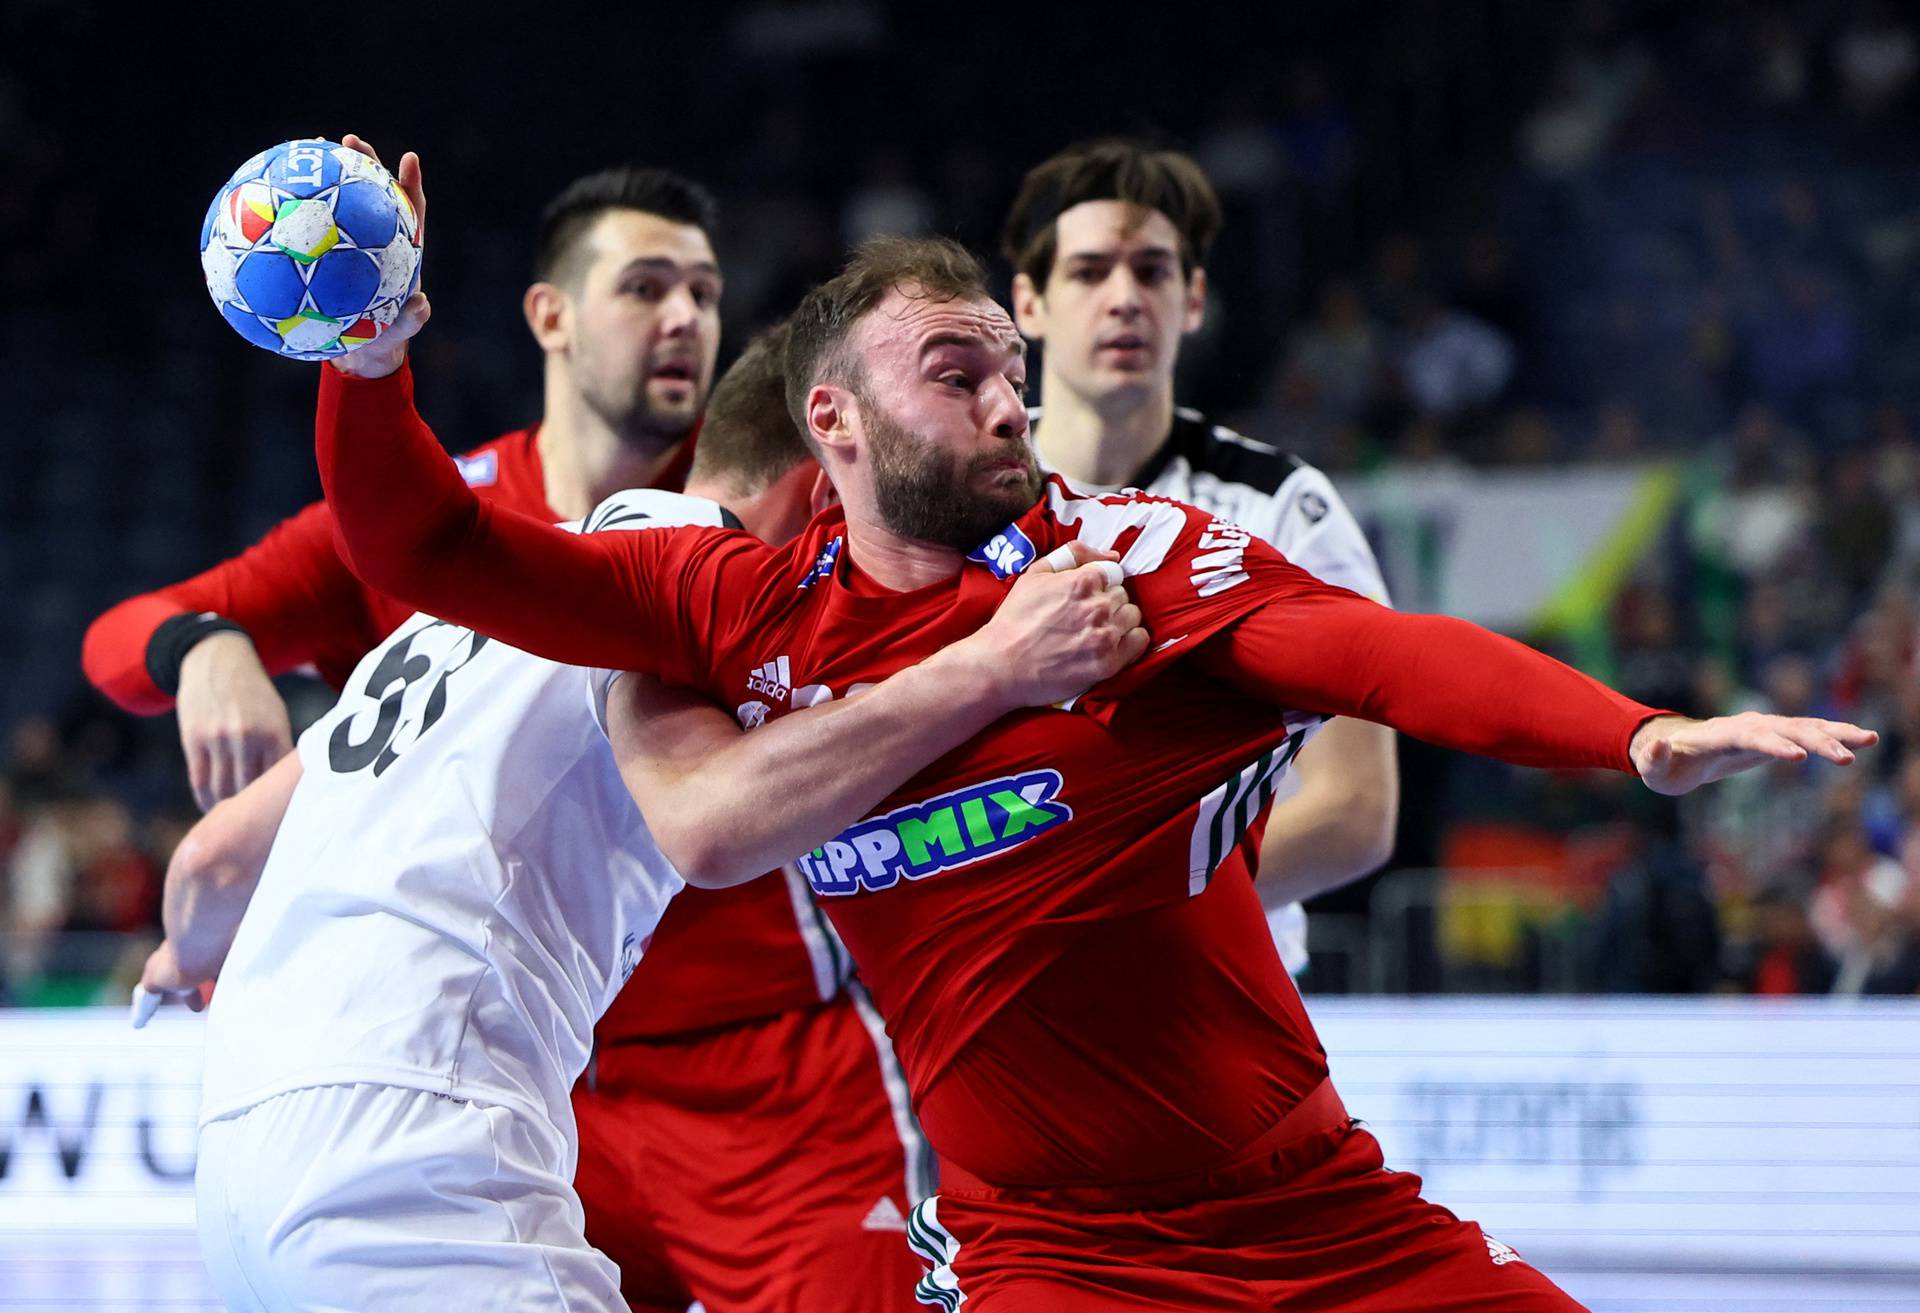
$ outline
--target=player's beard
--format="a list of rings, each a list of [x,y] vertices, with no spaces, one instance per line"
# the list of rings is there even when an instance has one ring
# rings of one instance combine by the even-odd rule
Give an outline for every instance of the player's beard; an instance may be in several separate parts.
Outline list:
[[[1042,494],[1043,478],[1030,443],[1023,439],[1001,451],[979,454],[962,466],[956,458],[930,445],[883,413],[873,401],[861,397],[861,413],[872,457],[877,509],[887,527],[901,536],[967,553],[1032,508]],[[974,483],[981,471],[1011,456],[1025,461],[1025,478],[984,492],[975,490]]]
[[[669,409],[655,406],[648,394],[650,376],[643,370],[629,382],[611,384],[593,377],[591,373],[581,379],[580,394],[588,406],[624,446],[645,452],[657,451],[680,441],[694,428],[705,406],[706,393],[695,381],[693,402],[686,407]]]

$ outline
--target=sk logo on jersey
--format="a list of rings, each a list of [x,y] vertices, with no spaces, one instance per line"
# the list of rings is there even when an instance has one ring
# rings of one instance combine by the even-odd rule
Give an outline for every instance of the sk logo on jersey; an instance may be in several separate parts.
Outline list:
[[[801,591],[810,588],[816,583],[832,575],[844,539],[836,537],[823,548],[810,571],[797,586]]]
[[[1017,576],[1031,564],[1037,554],[1034,542],[1015,524],[1009,524],[1006,528],[968,554],[966,559],[987,566],[997,578],[1004,580]]]
[[[1073,818],[1071,808],[1054,800],[1063,786],[1062,776],[1054,770],[1040,770],[981,783],[865,820],[798,860],[797,866],[817,894],[842,895],[893,887],[902,876],[916,881],[1018,846]]]

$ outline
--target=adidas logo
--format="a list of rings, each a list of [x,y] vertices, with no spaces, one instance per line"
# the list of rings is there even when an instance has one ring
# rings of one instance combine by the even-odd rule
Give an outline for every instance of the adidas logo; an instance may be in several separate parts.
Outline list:
[[[906,1219],[898,1206],[890,1196],[882,1196],[869,1211],[861,1225],[864,1231],[891,1231],[905,1233],[907,1229]]]
[[[1524,1262],[1513,1248],[1483,1233],[1483,1238],[1487,1245],[1491,1262],[1496,1266],[1502,1266],[1515,1262]]]
[[[786,703],[790,698],[791,680],[789,657],[782,655],[774,660],[764,664],[748,675],[747,684],[749,691],[764,696],[776,705]]]

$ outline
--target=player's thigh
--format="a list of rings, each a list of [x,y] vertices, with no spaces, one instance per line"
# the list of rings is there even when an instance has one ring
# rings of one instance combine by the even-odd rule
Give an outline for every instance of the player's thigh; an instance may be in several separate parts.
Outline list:
[[[910,1313],[921,1308],[914,1293],[926,1270],[908,1245],[903,1231],[877,1229],[850,1233],[837,1228],[826,1233],[797,1235],[791,1241],[757,1306],[768,1313]]]
[[[1581,1306],[1511,1248],[1487,1236],[1479,1226],[1424,1198],[1417,1175],[1384,1169],[1373,1137],[1356,1131],[1309,1190],[1256,1194],[1222,1212],[1228,1223],[1220,1230],[1266,1270],[1262,1274],[1281,1306],[1307,1313],[1579,1313]]]
[[[275,1309],[443,1313],[448,1307],[555,1308],[580,1313],[625,1313],[614,1269],[584,1238],[578,1201],[563,1176],[564,1147],[551,1127],[534,1127],[518,1115],[417,1091],[377,1086],[334,1086],[283,1094],[235,1118],[227,1151],[232,1162],[247,1161],[250,1178],[237,1207],[239,1244],[251,1283]]]
[[[671,1260],[653,1217],[658,1204],[654,1187],[661,1173],[648,1167],[648,1136],[658,1128],[645,1109],[580,1086],[571,1098],[580,1140],[574,1184],[584,1209],[586,1238],[618,1266],[622,1293],[636,1313],[683,1313],[694,1296]]]
[[[1160,1227],[1136,1225],[1143,1216],[1121,1218],[1079,1214],[1006,1196],[951,1194],[931,1198],[916,1209],[910,1221],[910,1242],[924,1268],[915,1293],[919,1303],[991,1313],[1091,1313],[1098,1311],[1194,1310],[1206,1313],[1236,1313],[1263,1307],[1256,1284],[1208,1269],[1208,1254],[1184,1245],[1168,1244]]]
[[[1477,1223],[1454,1219],[1451,1214],[1436,1208],[1447,1220],[1436,1220],[1433,1234],[1401,1262],[1389,1263],[1382,1270],[1387,1280],[1361,1300],[1337,1293],[1315,1306],[1364,1313],[1587,1313],[1584,1307],[1508,1246],[1486,1235]]]
[[[231,1119],[211,1123],[201,1130],[195,1170],[196,1222],[202,1260],[223,1306],[232,1313],[273,1313],[250,1285],[242,1249],[242,1217],[235,1194],[236,1187],[244,1188],[244,1180],[237,1179],[231,1143],[235,1127]]]
[[[711,1054],[689,1049],[676,1055],[684,1065],[715,1061],[715,1080],[752,1096],[724,1099],[719,1111],[690,1100],[635,1102],[631,1115],[648,1126],[649,1160],[656,1177],[649,1187],[670,1263],[713,1313],[812,1313],[816,1310],[912,1309],[917,1266],[905,1246],[905,1224],[916,1181],[924,1176],[924,1149],[897,1080],[890,1084],[883,1050],[852,1006],[844,1002],[769,1022],[715,1043]]]

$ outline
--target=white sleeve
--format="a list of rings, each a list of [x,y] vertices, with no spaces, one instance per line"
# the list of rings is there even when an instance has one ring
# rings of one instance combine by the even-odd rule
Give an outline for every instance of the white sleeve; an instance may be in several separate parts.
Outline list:
[[[698,525],[725,526],[728,515],[719,505],[707,499],[655,489],[642,488],[618,491],[601,502],[585,519],[562,526],[575,531],[593,533],[665,526]],[[601,668],[587,670],[587,697],[593,717],[603,734],[608,733],[607,704],[613,684],[627,672]]]
[[[1261,535],[1288,560],[1323,581],[1355,592],[1383,604],[1392,605],[1389,593],[1375,557],[1357,521],[1326,475],[1315,467],[1303,465],[1283,483],[1270,500],[1271,514],[1266,523],[1244,526]]]

